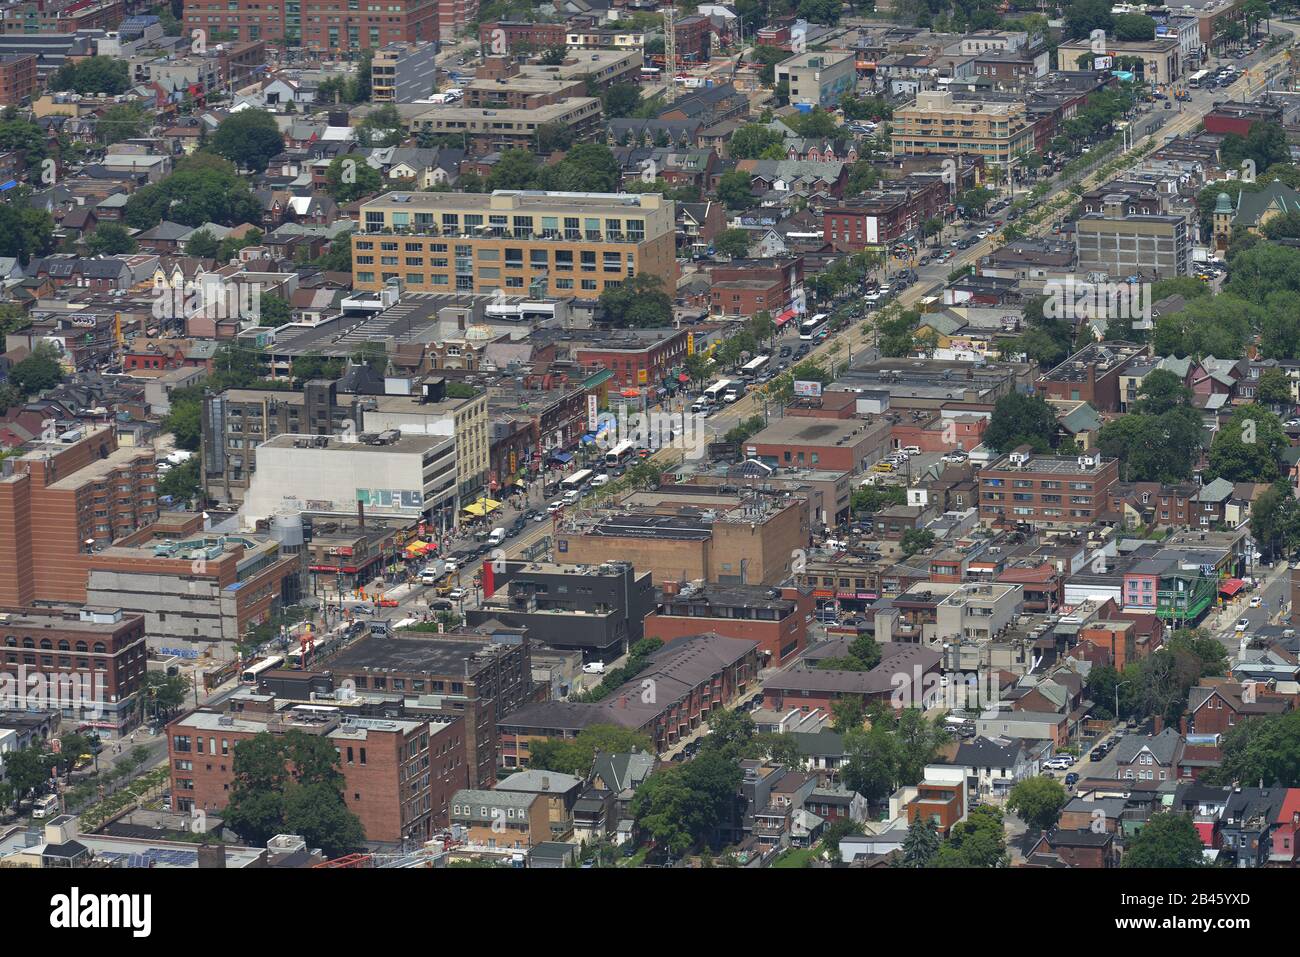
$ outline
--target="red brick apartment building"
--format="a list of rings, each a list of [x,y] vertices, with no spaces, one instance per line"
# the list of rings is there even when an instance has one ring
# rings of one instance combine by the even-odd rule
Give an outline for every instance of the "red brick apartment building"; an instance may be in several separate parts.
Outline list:
[[[110,425],[69,431],[51,441],[40,443],[22,456],[5,460],[0,473],[0,604],[29,605],[37,601],[86,601],[86,566],[89,550],[155,521],[158,516],[155,457],[152,448],[118,448],[116,433]]]
[[[1092,524],[1106,509],[1109,491],[1118,479],[1118,460],[1101,458],[1094,453],[1079,457],[1033,454],[1026,447],[1000,458],[979,473],[980,520],[988,525],[1008,525],[1022,522],[1034,525],[1059,526]]]
[[[0,54],[0,105],[7,106],[18,105],[35,94],[37,87],[37,57],[33,54]]]
[[[757,641],[767,667],[783,665],[797,657],[807,645],[807,622],[814,609],[814,598],[793,587],[770,589],[759,586],[709,584],[699,588],[683,588],[678,582],[664,582],[658,609],[644,619],[644,638],[658,638],[666,643],[674,639],[699,634],[703,628],[725,637]]]
[[[50,693],[71,700],[45,704],[46,709],[60,711],[65,719],[79,725],[89,725],[105,736],[116,736],[138,723],[135,694],[142,689],[147,665],[144,617],[139,615],[127,615],[115,609],[60,607],[0,607],[0,640],[3,644],[0,674],[8,677],[11,689],[29,688],[23,681],[34,674],[49,678],[75,677],[74,681],[50,687]],[[31,702],[14,700],[0,693],[0,710],[25,710]]]
[[[775,320],[785,311],[793,308],[796,294],[803,286],[803,257],[780,260],[736,260],[710,269],[710,306],[712,314],[750,317],[761,311],[768,311]]]
[[[440,696],[444,708],[453,708],[464,715],[465,752],[469,766],[467,786],[488,787],[495,783],[498,760],[497,728],[500,721],[532,698],[531,655],[529,643],[516,631],[513,643],[498,635],[491,641],[466,633],[446,637],[424,636],[361,639],[330,659],[329,666],[336,682],[351,680],[358,691],[394,692]]]
[[[494,21],[481,24],[479,28],[480,47],[489,55],[501,55],[522,46],[542,51],[566,46],[566,28],[565,24],[516,21]],[[505,49],[499,50],[493,45],[499,38],[506,44]]]
[[[314,706],[287,706],[272,699],[261,712],[246,706],[236,714],[204,709],[194,711],[168,724],[168,754],[173,798],[178,811],[225,809],[233,781],[236,745],[263,733],[282,734],[292,730],[327,737],[338,754],[338,768],[344,776],[343,794],[347,807],[360,819],[367,842],[398,843],[404,840],[425,841],[450,823],[451,796],[465,786],[468,770],[465,756],[464,721],[458,717],[445,723],[416,720],[345,717],[333,708]]]
[[[383,5],[383,16],[370,12],[355,0],[349,0],[345,10],[339,0],[301,0],[299,12],[290,17],[290,4],[284,0],[185,0],[183,16],[186,31],[204,29],[210,32],[233,35],[235,40],[262,40],[270,43],[302,47],[313,52],[334,53],[366,49],[375,50],[394,42],[430,41],[438,38],[440,7],[447,5],[449,16],[468,6],[448,0],[391,0]]]
[[[122,22],[127,13],[125,0],[31,0],[4,9],[2,27],[3,33],[24,35],[66,33],[96,29],[113,30]]]
[[[583,368],[602,367],[613,373],[620,388],[633,388],[646,385],[657,385],[685,360],[688,334],[686,329],[610,333],[603,344],[590,343],[579,346],[575,351],[575,359]]]

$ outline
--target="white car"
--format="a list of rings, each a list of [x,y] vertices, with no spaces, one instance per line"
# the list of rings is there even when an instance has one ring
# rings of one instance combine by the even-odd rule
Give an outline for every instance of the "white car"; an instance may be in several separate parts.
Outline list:
[[[1250,621],[1246,618],[1240,618],[1235,625],[1235,633],[1244,633],[1250,628]]]
[[[582,673],[594,675],[603,675],[605,671],[605,666],[603,662],[597,661],[585,663],[582,667]]]
[[[565,503],[557,500],[557,501],[550,503],[547,507],[547,512],[551,514],[561,511],[565,508]]]
[[[951,452],[942,456],[942,461],[951,464],[960,464],[965,462],[969,457],[963,452]]]
[[[461,588],[453,588],[445,597],[452,601],[462,601],[467,597],[467,593],[465,589]]]
[[[1249,601],[1249,607],[1254,608],[1259,608],[1262,604],[1262,600],[1261,596],[1256,595],[1251,597]]]

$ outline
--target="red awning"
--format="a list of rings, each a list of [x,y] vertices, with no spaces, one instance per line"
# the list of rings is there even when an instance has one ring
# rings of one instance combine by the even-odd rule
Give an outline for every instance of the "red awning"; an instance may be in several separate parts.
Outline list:
[[[1230,596],[1234,595],[1243,588],[1244,583],[1241,579],[1235,578],[1231,578],[1225,580],[1220,587],[1220,592],[1225,595]]]
[[[684,373],[680,373],[678,377],[679,383],[685,384],[690,382],[690,377]]]
[[[797,310],[792,308],[786,310],[776,317],[775,321],[775,325],[779,327],[785,324],[797,315]]]

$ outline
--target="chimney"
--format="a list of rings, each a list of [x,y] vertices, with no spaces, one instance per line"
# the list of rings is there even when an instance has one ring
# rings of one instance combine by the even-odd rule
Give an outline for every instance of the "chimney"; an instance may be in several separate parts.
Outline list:
[[[1154,734],[1158,734],[1162,732],[1164,728],[1163,716],[1156,716],[1154,720]]]
[[[197,849],[197,862],[199,868],[222,869],[226,868],[226,853],[224,844],[213,845],[205,843],[199,845]]]
[[[680,590],[680,582],[673,580],[663,582],[661,587],[664,597],[673,597],[679,594]]]
[[[1180,733],[1185,737],[1188,733],[1188,724],[1186,716],[1180,717],[1179,726]]]

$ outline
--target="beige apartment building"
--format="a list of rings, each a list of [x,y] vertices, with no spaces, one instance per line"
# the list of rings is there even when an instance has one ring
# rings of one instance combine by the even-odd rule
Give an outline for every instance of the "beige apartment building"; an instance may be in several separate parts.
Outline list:
[[[524,108],[477,108],[459,104],[436,106],[412,120],[411,129],[413,134],[459,135],[463,137],[465,147],[472,155],[479,156],[512,148],[534,149],[538,129],[546,124],[560,127],[571,133],[575,141],[589,140],[596,134],[601,122],[601,100],[581,95],[542,105],[535,104]]]
[[[675,204],[656,194],[553,193],[524,191],[497,191],[491,194],[391,192],[361,205],[361,229],[352,236],[354,288],[377,291],[395,279],[408,291],[494,293],[596,299],[605,288],[642,272],[658,276],[670,294],[676,287]]]
[[[938,154],[975,154],[984,158],[986,164],[1008,164],[1017,153],[1032,151],[1034,144],[1033,128],[1028,121],[1024,104],[1020,102],[998,103],[956,100],[950,91],[925,91],[917,93],[915,104],[895,111],[891,135],[894,156]]]

